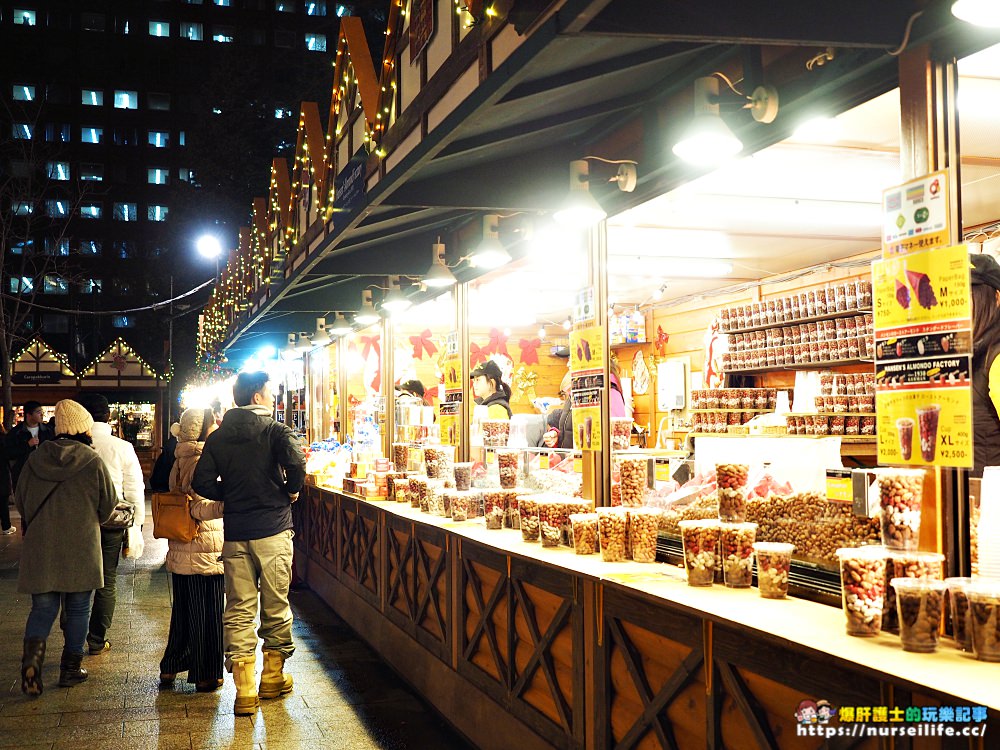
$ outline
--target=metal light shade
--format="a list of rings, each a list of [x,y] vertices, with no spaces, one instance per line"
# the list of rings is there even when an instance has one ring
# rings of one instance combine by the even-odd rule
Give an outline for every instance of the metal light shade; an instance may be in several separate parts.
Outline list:
[[[391,313],[401,312],[407,310],[413,303],[398,289],[392,289],[381,303],[381,308]]]
[[[302,353],[309,351],[312,347],[312,344],[308,332],[299,332],[295,347],[295,351]]]
[[[432,246],[433,258],[432,263],[428,271],[424,276],[423,281],[426,286],[432,288],[443,288],[451,286],[457,283],[457,280],[452,272],[444,262],[445,247],[443,243],[434,243]]]
[[[991,28],[1000,27],[1000,5],[994,0],[955,0],[952,5],[951,12],[955,17],[974,25]]]
[[[297,348],[297,336],[294,332],[287,335],[287,344],[281,351],[282,358],[286,360],[293,360],[300,357],[301,355]]]
[[[570,189],[560,208],[554,213],[553,217],[560,225],[570,228],[578,229],[592,227],[607,217],[606,212],[589,191],[589,168],[586,160],[578,160],[570,163]]]
[[[483,219],[483,239],[472,252],[468,258],[473,267],[487,269],[495,269],[511,262],[512,258],[499,238],[498,233],[499,215],[486,215]]]
[[[336,314],[333,325],[327,330],[335,335],[344,335],[353,331],[352,327],[348,322],[346,318],[343,314]]]
[[[316,318],[316,329],[311,340],[313,346],[324,346],[330,343],[331,339],[327,330],[325,317]]]
[[[692,122],[685,131],[683,138],[672,147],[673,153],[685,161],[701,166],[711,166],[719,164],[739,153],[743,148],[743,143],[733,133],[719,115],[718,94],[719,79],[713,77],[705,77],[695,80],[694,117]]]

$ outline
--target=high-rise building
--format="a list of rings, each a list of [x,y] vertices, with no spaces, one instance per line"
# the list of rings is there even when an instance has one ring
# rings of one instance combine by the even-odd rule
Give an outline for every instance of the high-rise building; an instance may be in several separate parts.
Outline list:
[[[293,156],[299,101],[312,99],[327,106],[341,5],[323,0],[25,0],[0,3],[0,34],[6,63],[0,68],[0,97],[9,121],[1,135],[3,171],[11,177],[0,186],[3,236],[2,286],[7,305],[30,300],[34,304],[20,323],[27,337],[36,332],[79,367],[121,334],[153,365],[166,366],[167,310],[140,310],[209,279],[216,266],[197,257],[194,248],[198,234],[215,231],[226,250],[235,245],[239,226],[248,224],[252,197],[267,193],[268,176],[262,167],[271,155]]]

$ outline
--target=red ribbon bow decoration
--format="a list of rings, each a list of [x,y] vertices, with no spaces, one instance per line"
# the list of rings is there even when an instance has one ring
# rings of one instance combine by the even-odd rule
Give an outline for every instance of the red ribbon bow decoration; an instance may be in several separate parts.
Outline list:
[[[493,328],[490,332],[490,341],[486,349],[487,353],[496,354],[502,354],[509,358],[509,355],[506,344],[509,336],[504,335],[499,329]]]
[[[521,362],[526,365],[535,364],[539,363],[538,355],[537,351],[541,344],[540,339],[536,337],[531,339],[520,339],[518,343],[521,350]]]
[[[422,359],[424,352],[430,357],[434,355],[437,351],[437,347],[431,342],[431,330],[425,329],[420,334],[408,337],[413,347],[413,359]]]
[[[381,360],[380,333],[373,336],[361,336],[360,338],[363,345],[362,358],[367,363],[370,354],[373,349],[376,355],[376,363],[374,375],[371,384],[371,388],[376,392],[380,391],[381,385]]]
[[[479,364],[485,361],[489,352],[488,353],[488,348],[480,348],[478,344],[470,342],[470,367],[474,367]]]
[[[664,355],[666,346],[669,340],[669,334],[663,331],[662,326],[657,326],[657,334],[655,342],[655,348],[660,356]]]

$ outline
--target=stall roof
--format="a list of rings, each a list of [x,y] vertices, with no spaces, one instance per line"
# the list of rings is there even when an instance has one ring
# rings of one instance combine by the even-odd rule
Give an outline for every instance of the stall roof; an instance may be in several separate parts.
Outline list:
[[[949,16],[945,3],[933,4],[913,19],[923,3],[898,0],[882,3],[876,13],[865,0],[848,0],[834,5],[822,0],[774,0],[763,14],[757,5],[731,0],[694,4],[680,0],[537,0],[517,3],[510,20],[526,38],[502,64],[368,192],[366,208],[335,228],[322,247],[291,275],[229,346],[246,352],[289,331],[312,330],[315,315],[357,308],[363,288],[387,274],[422,275],[430,263],[430,242],[485,213],[543,213],[554,209],[566,191],[568,161],[592,154],[639,161],[639,188],[629,195],[593,180],[590,188],[608,209],[616,280],[627,296],[639,297],[657,276],[630,243],[627,250],[615,242],[615,234],[652,229],[659,254],[666,248],[691,247],[693,237],[669,237],[670,232],[719,232],[729,237],[736,278],[758,278],[809,259],[824,261],[874,249],[872,182],[827,186],[821,170],[876,169],[875,187],[898,182],[898,145],[883,126],[898,130],[898,109],[889,116],[899,60],[886,52],[902,43],[908,21],[913,20],[909,43],[945,39],[958,56],[987,47],[998,38],[972,30]],[[672,156],[669,135],[688,119],[687,96],[695,77],[734,67],[752,76],[782,77],[780,118],[768,126],[745,119],[729,122],[754,156],[735,163],[731,169],[755,172],[737,191],[721,171],[703,176]],[[839,143],[833,147],[793,141],[766,151],[761,150],[788,138],[798,120],[816,109],[844,114],[845,124],[879,136],[874,143]],[[807,211],[833,207],[857,219],[828,226],[810,225]],[[827,46],[836,47],[836,59],[807,72],[802,61]],[[718,280],[672,284],[672,294],[720,285]],[[870,109],[855,124],[849,111],[864,101]],[[984,159],[996,159],[994,141],[984,142]],[[869,132],[869,116],[884,123]],[[802,207],[797,220],[787,206]],[[991,180],[995,163],[986,165]]]

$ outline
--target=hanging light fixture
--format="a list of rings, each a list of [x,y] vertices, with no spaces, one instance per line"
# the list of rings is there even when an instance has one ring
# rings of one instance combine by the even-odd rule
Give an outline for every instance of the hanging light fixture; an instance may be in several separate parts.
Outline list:
[[[1000,27],[1000,5],[994,0],[955,0],[951,7],[952,14],[957,18],[971,24],[989,28],[995,28]]]
[[[777,116],[779,104],[777,91],[772,86],[757,86],[749,97],[737,91],[725,76],[719,73],[694,80],[694,118],[684,132],[684,136],[672,148],[673,153],[687,162],[701,166],[715,166],[740,153],[743,148],[743,143],[722,119],[720,113],[719,79],[724,78],[741,109],[749,109],[755,122],[772,123]]]
[[[394,313],[406,311],[413,304],[403,293],[400,285],[400,281],[399,277],[392,277],[390,283],[392,287],[380,305],[381,309],[389,313]]]
[[[297,335],[294,333],[287,333],[287,344],[281,351],[282,358],[286,360],[293,360],[301,357],[301,353],[297,350]]]
[[[331,339],[327,330],[325,317],[320,317],[316,319],[316,329],[311,340],[313,346],[324,346],[330,343]]]
[[[295,351],[301,353],[307,352],[313,347],[308,333],[304,331],[299,333],[295,345]]]
[[[511,262],[512,258],[499,238],[499,216],[495,214],[483,215],[483,238],[467,258],[473,267],[487,269],[495,269]]]
[[[344,314],[340,313],[336,313],[334,318],[333,325],[328,329],[330,333],[340,336],[350,333],[353,329],[351,325],[347,320]]]
[[[570,190],[559,209],[554,213],[553,218],[561,225],[575,229],[581,229],[591,227],[607,217],[607,213],[590,193],[589,188],[589,166],[586,160],[575,160],[570,163]]]
[[[457,280],[452,272],[447,266],[445,262],[445,246],[438,237],[438,241],[432,244],[432,263],[428,271],[423,278],[423,282],[427,287],[434,288],[443,288],[451,286],[457,283]]]
[[[379,321],[380,317],[374,307],[372,299],[372,291],[369,289],[362,292],[362,307],[354,316],[354,323],[360,325],[365,326]]]

